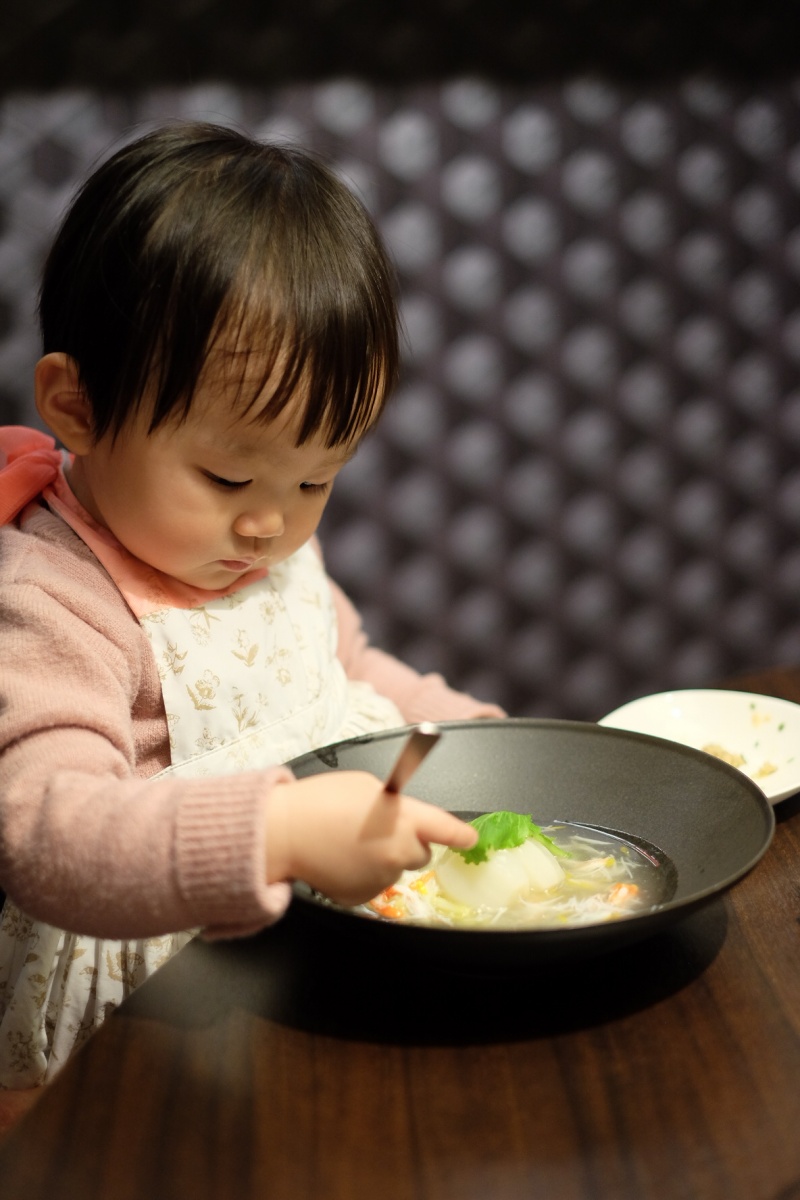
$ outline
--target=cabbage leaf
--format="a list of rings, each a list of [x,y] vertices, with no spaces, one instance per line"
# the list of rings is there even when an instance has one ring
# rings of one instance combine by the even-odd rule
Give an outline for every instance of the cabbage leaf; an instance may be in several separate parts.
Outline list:
[[[479,836],[478,842],[471,849],[454,851],[462,856],[467,863],[478,864],[487,861],[489,854],[497,850],[516,848],[531,838],[540,842],[557,857],[568,857],[567,852],[560,847],[535,824],[530,816],[502,810],[480,815],[469,823],[478,830]]]

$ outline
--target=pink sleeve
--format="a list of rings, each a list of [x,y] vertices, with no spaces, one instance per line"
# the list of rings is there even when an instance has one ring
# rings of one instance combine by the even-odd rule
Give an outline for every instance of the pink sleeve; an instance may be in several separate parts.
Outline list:
[[[84,764],[104,757],[97,736],[87,731],[60,729],[27,741],[3,756],[0,784],[4,792],[0,825],[0,876],[4,889],[28,916],[95,937],[135,938],[200,927],[207,937],[248,934],[279,918],[291,898],[288,884],[266,884],[265,806],[271,786],[292,776],[283,768],[222,778],[183,781],[173,777],[152,781],[118,776],[115,771],[87,770]]]
[[[284,767],[220,778],[186,781],[172,775],[150,780],[136,774],[137,749],[131,712],[142,706],[142,664],[138,641],[141,631],[103,572],[71,554],[68,574],[55,572],[50,589],[27,582],[5,584],[0,595],[0,885],[28,915],[53,925],[100,937],[142,937],[201,926],[208,936],[251,932],[280,917],[289,900],[288,884],[266,884],[266,815],[269,792],[274,783],[292,777]],[[1,531],[4,565],[11,571],[20,533],[10,527]],[[156,676],[152,723],[164,729]]]
[[[409,724],[426,720],[435,721],[482,718],[500,718],[507,715],[498,705],[482,702],[466,694],[451,689],[440,675],[434,673],[422,675],[392,656],[370,645],[357,610],[339,587],[330,580],[337,615],[339,630],[338,656],[349,678],[367,681],[381,694],[394,701]]]

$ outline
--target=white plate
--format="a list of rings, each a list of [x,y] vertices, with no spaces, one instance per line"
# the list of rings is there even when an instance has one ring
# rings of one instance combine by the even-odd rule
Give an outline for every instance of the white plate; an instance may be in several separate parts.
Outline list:
[[[736,691],[695,689],[659,693],[634,700],[609,713],[598,722],[602,725],[656,736],[725,757],[757,783],[771,803],[775,804],[800,790],[800,705],[777,698]]]

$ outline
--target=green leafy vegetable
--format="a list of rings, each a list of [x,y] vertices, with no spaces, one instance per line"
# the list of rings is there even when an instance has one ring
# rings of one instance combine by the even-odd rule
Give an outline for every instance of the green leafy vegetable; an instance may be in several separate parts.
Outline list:
[[[478,842],[471,849],[454,851],[462,856],[467,863],[478,864],[486,861],[490,852],[502,849],[513,849],[532,838],[538,841],[557,857],[568,857],[567,852],[560,847],[535,824],[530,816],[507,811],[497,811],[491,813],[483,814],[470,822],[479,832]]]

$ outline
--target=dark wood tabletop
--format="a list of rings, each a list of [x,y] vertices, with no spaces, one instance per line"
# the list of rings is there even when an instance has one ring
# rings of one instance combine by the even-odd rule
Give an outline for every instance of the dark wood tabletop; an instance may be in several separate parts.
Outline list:
[[[764,857],[731,891],[647,941],[579,963],[480,976],[395,954],[389,962],[355,940],[328,941],[293,908],[277,926],[253,939],[212,945],[194,941],[125,1003],[46,1091],[0,1149],[0,1196],[32,1200],[172,1200],[229,1200],[673,1200],[800,1200],[800,795],[778,804],[776,836]],[[800,668],[743,675],[729,686],[800,701]]]

